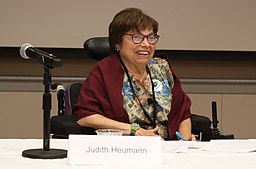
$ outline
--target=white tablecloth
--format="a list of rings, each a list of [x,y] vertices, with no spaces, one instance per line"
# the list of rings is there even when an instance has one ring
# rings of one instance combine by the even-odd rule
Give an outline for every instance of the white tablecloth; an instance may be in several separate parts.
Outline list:
[[[256,169],[256,152],[242,153],[218,152],[214,152],[202,151],[199,147],[205,146],[210,143],[195,142],[191,143],[187,142],[186,144],[192,144],[188,149],[186,145],[183,150],[181,146],[180,147],[181,142],[176,141],[168,142],[163,143],[164,147],[163,154],[164,161],[163,165],[155,166],[131,166],[133,167],[124,165],[120,166],[110,166],[106,165],[100,166],[72,166],[68,164],[68,158],[60,159],[34,159],[26,158],[22,157],[22,151],[29,149],[39,148],[43,148],[43,141],[40,139],[0,139],[0,169],[19,169],[23,168],[30,169],[71,169],[75,168],[106,169],[122,169],[120,168],[129,169],[133,168],[162,169],[220,169]],[[68,140],[62,139],[50,139],[50,148],[68,149]]]

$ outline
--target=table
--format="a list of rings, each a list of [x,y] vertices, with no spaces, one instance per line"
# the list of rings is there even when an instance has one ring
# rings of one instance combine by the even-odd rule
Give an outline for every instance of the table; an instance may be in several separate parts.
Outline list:
[[[0,139],[0,169],[19,169],[23,168],[30,169],[85,169],[129,169],[133,168],[158,169],[202,169],[223,169],[230,169],[228,168],[237,169],[256,169],[256,152],[245,153],[211,152],[203,151],[194,147],[195,145],[201,147],[210,143],[208,142],[197,142],[185,143],[188,145],[193,145],[188,149],[182,150],[182,146],[178,151],[174,150],[175,148],[180,146],[181,142],[179,141],[173,141],[163,142],[163,147],[166,146],[163,152],[163,164],[159,166],[140,166],[134,167],[122,165],[123,166],[110,166],[106,165],[100,166],[72,166],[68,164],[68,158],[60,159],[36,159],[24,158],[21,154],[23,150],[38,148],[42,148],[43,143],[42,139]],[[68,140],[64,139],[50,139],[50,148],[68,149]],[[166,149],[167,146],[173,150]]]

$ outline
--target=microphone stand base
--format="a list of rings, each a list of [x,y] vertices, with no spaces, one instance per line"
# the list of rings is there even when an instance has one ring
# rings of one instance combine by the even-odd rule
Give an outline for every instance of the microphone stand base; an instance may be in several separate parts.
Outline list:
[[[44,150],[42,149],[28,149],[30,150],[25,150],[22,152],[22,156],[24,157],[36,159],[55,159],[66,158],[67,156],[67,150],[57,149]]]

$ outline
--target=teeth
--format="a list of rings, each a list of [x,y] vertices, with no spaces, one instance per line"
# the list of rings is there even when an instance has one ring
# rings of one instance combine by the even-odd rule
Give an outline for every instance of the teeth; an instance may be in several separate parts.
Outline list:
[[[138,52],[138,54],[141,54],[146,55],[150,53],[148,52]]]

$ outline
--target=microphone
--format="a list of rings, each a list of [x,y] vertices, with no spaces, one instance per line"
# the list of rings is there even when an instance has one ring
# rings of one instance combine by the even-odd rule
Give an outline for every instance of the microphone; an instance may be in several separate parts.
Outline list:
[[[151,98],[148,98],[147,101],[149,105],[151,105],[155,104],[156,106],[156,108],[158,111],[162,111],[163,109],[158,103],[157,101]]]
[[[154,101],[152,98],[148,98],[147,101],[149,105],[153,104],[157,101]]]
[[[20,49],[20,56],[21,54],[22,58],[27,59],[33,58],[39,62],[40,63],[49,66],[50,68],[57,67],[61,67],[62,65],[62,61],[52,54],[48,53],[33,47],[31,44],[27,43],[26,43],[22,45]]]
[[[58,115],[64,115],[65,111],[64,100],[65,93],[64,89],[65,90],[63,85],[60,83],[55,83],[51,85],[51,89],[53,90],[57,89],[57,93],[58,107]]]

